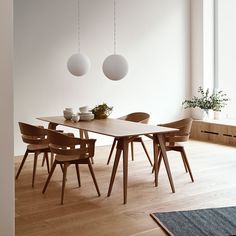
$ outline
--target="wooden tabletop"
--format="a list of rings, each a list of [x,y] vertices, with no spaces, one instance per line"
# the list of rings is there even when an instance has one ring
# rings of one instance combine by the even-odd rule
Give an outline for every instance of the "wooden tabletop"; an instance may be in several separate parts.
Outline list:
[[[43,117],[37,118],[37,119],[48,122],[70,127],[84,130],[100,134],[119,138],[120,137],[132,136],[150,134],[163,133],[167,133],[176,131],[176,129],[158,126],[139,123],[126,121],[122,120],[109,118],[105,119],[98,119],[100,120],[95,119],[90,121],[80,121],[76,123],[70,120],[65,120],[63,116],[56,116],[54,117]]]

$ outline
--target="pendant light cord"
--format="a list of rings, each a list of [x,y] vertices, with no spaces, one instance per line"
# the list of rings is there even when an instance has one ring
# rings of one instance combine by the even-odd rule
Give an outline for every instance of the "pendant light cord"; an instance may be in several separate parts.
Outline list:
[[[78,51],[80,54],[80,0],[78,0],[77,7],[77,30],[78,32],[77,31],[78,35]]]
[[[116,54],[116,0],[114,0],[114,33],[113,38],[114,36],[114,54]]]

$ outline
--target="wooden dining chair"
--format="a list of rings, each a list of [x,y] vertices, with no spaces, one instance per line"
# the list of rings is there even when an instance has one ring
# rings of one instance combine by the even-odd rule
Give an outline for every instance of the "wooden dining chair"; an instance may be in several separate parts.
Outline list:
[[[81,130],[79,131],[80,135],[80,138],[83,139],[89,139],[89,135],[87,131],[83,130]],[[53,154],[51,154],[51,163],[50,161],[51,166],[52,166],[54,158],[53,159]],[[45,159],[46,161],[45,156],[42,161],[42,166],[44,166],[45,161]],[[74,134],[72,133],[64,133],[65,134],[69,135],[70,136],[74,136]],[[65,131],[61,130],[56,130],[54,131],[60,132],[62,133]],[[91,161],[91,163],[94,164],[94,160],[92,156]],[[56,128],[56,127],[57,126],[53,127]]]
[[[192,118],[185,118],[187,119],[183,119],[169,123],[163,124],[158,124],[158,126],[162,126],[166,127],[179,129],[178,131],[171,133],[165,135],[166,149],[166,151],[175,151],[180,152],[186,172],[189,172],[190,177],[193,183],[195,181],[194,180],[186,153],[184,147],[179,143],[188,141],[190,135],[192,123]],[[158,148],[157,175],[159,172],[162,159],[162,155],[159,148]],[[153,170],[154,172],[154,167]]]
[[[140,112],[136,112],[123,116],[117,119],[124,120],[134,122],[147,124],[149,120],[150,116],[148,113]],[[134,152],[133,143],[135,142],[139,142],[141,143],[147,157],[152,167],[152,164],[153,166],[151,159],[149,155],[142,139],[142,137],[138,136],[137,136],[130,142],[131,146],[131,152],[132,160],[134,160]],[[107,165],[109,164],[112,154],[116,144],[117,144],[118,139],[116,138],[114,138],[114,139],[110,153],[108,158]]]
[[[67,172],[68,165],[75,164],[78,182],[79,188],[81,185],[80,181],[79,164],[87,164],[89,168],[98,196],[100,196],[100,192],[90,160],[94,155],[95,143],[96,139],[83,139],[67,136],[67,135],[50,130],[48,130],[48,137],[50,150],[54,154],[55,158],[53,164],[46,182],[43,189],[42,193],[44,194],[46,190],[55,169],[58,164],[62,166],[63,176],[62,184],[61,199],[61,204],[63,204],[64,198],[64,192],[66,180]]]
[[[49,173],[49,163],[48,154],[50,151],[47,138],[47,130],[42,127],[44,126],[36,126],[29,124],[19,122],[19,125],[23,142],[27,144],[28,144],[23,158],[15,178],[18,179],[27,157],[29,153],[33,153],[34,155],[33,174],[32,183],[32,187],[34,187],[34,182],[35,178],[36,170],[38,155],[43,152],[47,165],[47,169]]]

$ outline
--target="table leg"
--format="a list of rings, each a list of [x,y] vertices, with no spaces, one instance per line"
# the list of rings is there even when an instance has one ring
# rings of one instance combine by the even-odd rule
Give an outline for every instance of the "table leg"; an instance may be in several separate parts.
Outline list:
[[[80,133],[80,138],[83,139],[84,139],[84,134],[83,130],[80,129],[79,131]]]
[[[155,186],[156,188],[158,184],[157,175],[157,165],[158,149],[158,138],[155,136],[154,135],[153,141],[153,145],[154,161],[154,168],[155,182]]]
[[[89,139],[88,131],[85,131],[84,129],[84,135],[86,139]]]
[[[161,151],[161,153],[163,157],[163,159],[167,173],[171,187],[173,193],[175,193],[175,189],[170,168],[166,152],[164,137],[162,134],[157,134],[157,137],[158,141]],[[157,164],[155,167],[155,182],[157,179]],[[157,142],[156,143],[157,145]]]
[[[56,128],[58,125],[58,124],[50,122],[48,126],[48,129],[56,130]]]
[[[117,171],[118,163],[119,165],[120,156],[122,151],[121,149],[117,147],[115,158],[113,166],[112,173],[109,186],[108,192],[107,196],[109,197],[111,194],[112,189],[115,177]]]
[[[111,193],[116,173],[120,158],[121,153],[123,150],[123,194],[124,204],[128,203],[127,202],[127,192],[128,174],[128,138],[119,138],[118,141],[117,145],[117,149],[115,158],[114,162],[113,167],[111,178],[108,192],[107,196],[109,197]]]
[[[123,190],[124,200],[124,204],[128,203],[127,202],[127,193],[128,177],[128,142],[125,138],[123,141]]]

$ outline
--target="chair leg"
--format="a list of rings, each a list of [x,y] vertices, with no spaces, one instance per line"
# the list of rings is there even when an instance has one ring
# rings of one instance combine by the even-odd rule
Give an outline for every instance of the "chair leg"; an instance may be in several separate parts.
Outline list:
[[[98,195],[99,197],[100,195],[100,193],[98,185],[96,179],[92,166],[89,159],[88,160],[88,165],[91,175],[93,179],[93,181],[95,185]]]
[[[179,152],[180,152],[184,166],[186,173],[188,173],[188,167],[185,160],[184,154],[183,151],[184,153],[183,149],[185,148],[181,147],[179,147],[175,150]]]
[[[144,150],[149,161],[151,166],[153,166],[151,159],[144,144],[143,140],[141,138],[141,143]]]
[[[131,140],[131,153],[132,161],[134,161],[134,151],[133,142]]]
[[[45,161],[46,157],[44,153],[44,155],[42,161],[41,167],[42,166],[43,168]]]
[[[64,168],[62,163],[60,163],[60,167],[62,171],[63,174],[63,170]]]
[[[51,178],[57,164],[57,163],[56,159],[53,164],[47,179],[42,192],[44,194],[46,190]]]
[[[188,169],[184,158],[182,154],[182,153],[181,151],[181,155],[184,166],[186,173],[188,173]]]
[[[181,153],[181,154],[185,161],[185,163],[189,172],[191,180],[192,180],[193,183],[194,181],[193,177],[190,166],[188,162],[188,161],[184,148],[182,148]]]
[[[61,205],[63,205],[64,197],[64,192],[66,181],[67,170],[68,164],[66,163],[64,164],[63,173],[63,180],[62,185],[61,200]]]
[[[34,157],[33,171],[32,186],[33,187],[34,187],[34,183],[36,171],[37,164],[37,160],[39,153],[40,152],[35,152]]]
[[[78,186],[81,187],[80,174],[79,168],[79,164],[75,164],[77,176],[78,182]]]
[[[54,155],[51,151],[50,164],[51,169],[54,161]]]
[[[45,152],[44,154],[44,158],[46,159],[47,170],[49,174],[50,171],[49,163],[48,152]]]
[[[19,168],[16,176],[15,178],[16,180],[19,176],[24,164],[29,152],[28,151],[27,149],[26,151],[23,158]]]
[[[116,143],[116,139],[114,139],[111,149],[108,159],[107,164],[108,166],[110,161],[114,148]]]
[[[162,159],[162,154],[160,150],[159,151],[158,156],[157,169],[157,177],[159,175],[160,167]]]

